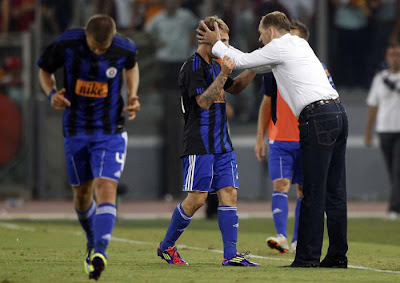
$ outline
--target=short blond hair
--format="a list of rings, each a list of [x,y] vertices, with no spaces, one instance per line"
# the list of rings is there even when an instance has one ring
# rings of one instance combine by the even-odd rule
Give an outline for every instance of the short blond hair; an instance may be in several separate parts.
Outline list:
[[[216,22],[218,25],[219,29],[228,33],[229,33],[229,28],[225,22],[220,18],[218,16],[214,15],[215,16],[209,16],[207,17],[203,20],[206,25],[210,30],[214,31],[214,23]],[[199,22],[198,28],[199,30],[204,31],[205,31],[202,25]]]
[[[290,32],[291,23],[287,16],[283,13],[278,11],[274,11],[274,12],[269,13],[262,17],[261,22],[262,26],[265,28],[274,27],[279,30],[282,30]]]

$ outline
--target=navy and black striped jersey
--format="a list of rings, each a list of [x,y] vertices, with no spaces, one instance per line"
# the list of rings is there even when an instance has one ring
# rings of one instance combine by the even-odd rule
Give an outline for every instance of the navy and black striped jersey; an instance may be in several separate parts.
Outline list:
[[[111,45],[104,54],[98,56],[89,49],[83,29],[74,29],[65,32],[46,48],[37,62],[38,66],[49,73],[53,73],[59,68],[64,67],[64,86],[66,90],[65,97],[71,102],[71,106],[66,108],[64,112],[63,122],[64,136],[84,135],[111,134],[123,132],[125,120],[122,114],[123,104],[123,99],[120,93],[123,82],[122,70],[129,69],[135,66],[136,62],[137,47],[132,41],[119,35],[115,36]]]
[[[219,74],[221,70],[220,64],[214,59],[209,65],[198,53],[196,53],[184,63],[180,71],[178,84],[180,88],[181,94],[182,110],[184,115],[185,123],[183,137],[182,156],[194,154],[207,154],[224,153],[232,151],[233,149],[229,134],[226,113],[226,107],[224,99],[224,91],[222,91],[220,101],[215,102],[208,110],[200,108],[196,100],[196,96],[202,94],[213,82]],[[224,89],[229,88],[233,83],[233,79],[229,77],[225,84]]]

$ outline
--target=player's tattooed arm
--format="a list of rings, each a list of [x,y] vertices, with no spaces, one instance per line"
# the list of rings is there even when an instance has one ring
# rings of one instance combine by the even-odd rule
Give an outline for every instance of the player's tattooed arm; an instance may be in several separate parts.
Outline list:
[[[252,82],[255,77],[257,73],[255,71],[249,70],[245,70],[245,71],[241,73],[241,74],[234,78],[234,82],[226,91],[232,94],[239,94]]]
[[[197,96],[196,100],[199,106],[204,109],[209,109],[215,101],[222,100],[223,96],[224,86],[226,81],[228,77],[231,73],[234,67],[233,60],[228,57],[224,57],[221,67],[221,72],[214,81],[202,94]]]

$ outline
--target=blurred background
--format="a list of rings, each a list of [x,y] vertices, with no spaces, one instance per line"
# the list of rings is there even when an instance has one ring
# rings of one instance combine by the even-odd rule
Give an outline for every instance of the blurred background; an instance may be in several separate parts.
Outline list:
[[[64,200],[72,197],[65,166],[61,119],[62,113],[51,108],[39,86],[36,61],[42,49],[60,33],[70,28],[83,27],[90,16],[97,13],[107,13],[115,19],[119,33],[124,34],[135,42],[139,49],[138,60],[141,76],[139,91],[142,109],[135,120],[127,123],[129,139],[127,160],[119,189],[124,199],[146,200],[181,198],[182,170],[179,158],[181,129],[183,124],[177,79],[180,66],[196,49],[195,30],[199,20],[209,15],[218,15],[230,26],[230,43],[243,51],[251,51],[259,47],[257,27],[262,15],[272,11],[279,10],[284,12],[293,20],[298,19],[308,26],[311,34],[310,43],[320,60],[328,66],[343,101],[347,108],[350,122],[347,161],[348,196],[350,200],[373,201],[388,200],[390,186],[382,155],[376,143],[371,149],[364,146],[363,138],[367,111],[366,100],[372,79],[376,72],[385,68],[384,53],[388,42],[398,42],[400,31],[400,0],[394,0],[153,0],[75,0],[67,1],[45,0],[0,0],[0,199],[16,203],[32,199],[44,200],[51,199]],[[267,163],[259,163],[254,155],[258,110],[263,95],[259,93],[261,79],[257,77],[249,87],[238,97],[228,96],[230,132],[237,156],[239,167],[240,192],[239,198],[249,200],[269,200],[273,188],[267,173]],[[159,24],[162,13],[168,15],[168,24]],[[57,77],[59,88],[62,84],[62,71]]]

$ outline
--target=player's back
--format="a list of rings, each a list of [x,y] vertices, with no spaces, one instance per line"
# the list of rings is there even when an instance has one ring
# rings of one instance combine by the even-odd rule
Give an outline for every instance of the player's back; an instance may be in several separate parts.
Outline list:
[[[64,83],[66,90],[65,97],[71,102],[71,106],[66,108],[63,119],[64,131],[65,136],[118,133],[124,131],[124,117],[122,116],[123,100],[120,94],[123,78],[122,74],[124,68],[131,69],[136,63],[136,55],[137,49],[134,43],[118,35],[115,36],[111,45],[104,54],[98,56],[91,51],[87,45],[85,33],[83,29],[68,30],[59,36],[53,43],[46,48],[38,62],[39,67],[53,74],[60,67],[64,66]]]
[[[202,109],[197,103],[196,96],[202,94],[212,83],[221,71],[220,65],[214,59],[209,65],[198,53],[194,53],[183,65],[180,71],[179,78],[179,85],[181,94],[182,110],[184,115],[185,123],[183,137],[182,156],[192,154],[225,153],[233,150],[231,141],[229,136],[226,112],[226,107],[224,99],[224,91],[221,92],[221,99],[217,101],[208,109]]]

